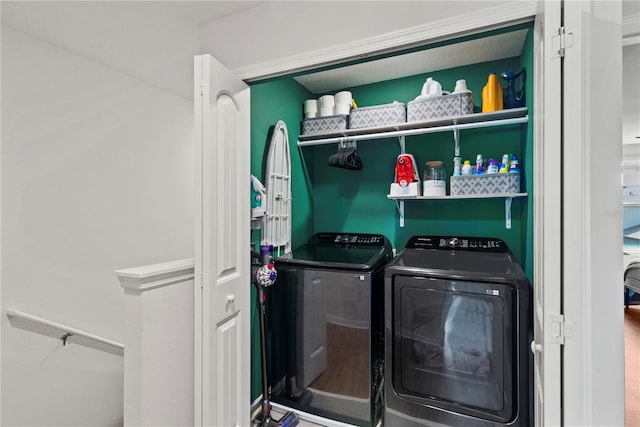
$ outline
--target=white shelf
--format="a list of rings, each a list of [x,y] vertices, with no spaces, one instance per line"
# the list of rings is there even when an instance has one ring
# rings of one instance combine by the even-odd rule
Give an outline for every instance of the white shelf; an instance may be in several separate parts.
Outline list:
[[[387,195],[387,199],[398,200],[444,200],[467,199],[497,199],[512,198],[527,197],[529,193],[497,193],[493,194],[485,194],[463,195],[434,196],[397,196]]]
[[[392,126],[385,126],[354,129],[347,129],[342,131],[324,134],[300,135],[297,144],[300,147],[341,142],[346,140],[353,141],[379,139],[451,131],[487,127],[492,127],[528,123],[528,111],[527,107],[522,107],[486,113],[478,113],[434,119],[423,121],[397,124]]]
[[[405,206],[404,205],[405,201],[410,200],[453,200],[476,199],[504,199],[505,203],[505,229],[511,229],[511,207],[513,198],[520,198],[527,197],[529,193],[497,193],[495,194],[486,194],[442,196],[397,196],[387,195],[387,199],[395,200],[399,215],[400,227],[404,227]]]

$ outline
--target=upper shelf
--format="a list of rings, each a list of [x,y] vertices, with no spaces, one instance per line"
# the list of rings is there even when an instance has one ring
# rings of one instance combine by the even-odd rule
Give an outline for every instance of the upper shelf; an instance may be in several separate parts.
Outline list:
[[[342,131],[322,134],[306,135],[300,135],[297,145],[304,146],[317,145],[340,142],[346,139],[352,141],[416,135],[453,130],[510,125],[528,122],[528,111],[526,107],[496,111],[488,113],[478,113],[448,117],[416,122],[404,123],[395,125],[354,129],[347,129]]]

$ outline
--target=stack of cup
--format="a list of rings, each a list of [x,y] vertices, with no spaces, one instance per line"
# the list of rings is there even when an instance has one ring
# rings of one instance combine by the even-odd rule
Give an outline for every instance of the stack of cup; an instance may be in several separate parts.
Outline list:
[[[319,108],[321,117],[331,116],[334,115],[335,100],[333,95],[324,95],[318,99]]]
[[[318,101],[315,99],[309,99],[304,101],[304,114],[306,119],[318,117]]]
[[[309,99],[304,101],[304,111],[305,119],[320,117],[325,117],[335,115],[349,115],[352,104],[352,94],[348,91],[342,91],[332,95],[325,95],[316,100],[314,99]]]
[[[350,91],[342,91],[335,94],[335,102],[334,113],[338,115],[347,115],[350,113],[350,109],[352,104],[352,95]]]

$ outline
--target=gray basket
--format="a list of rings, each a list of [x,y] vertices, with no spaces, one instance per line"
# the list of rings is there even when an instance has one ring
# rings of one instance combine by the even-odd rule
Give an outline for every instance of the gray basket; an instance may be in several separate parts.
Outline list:
[[[407,105],[407,121],[410,122],[422,121],[437,118],[453,116],[458,116],[473,113],[473,95],[470,93],[464,93],[445,95],[429,98],[422,100],[410,101]]]
[[[347,115],[335,115],[333,116],[329,116],[314,118],[304,119],[302,123],[302,135],[309,135],[331,133],[339,132],[347,129]]]
[[[474,175],[454,176],[450,177],[450,195],[486,195],[493,194],[516,193],[520,192],[520,173],[504,173],[502,174],[492,174]]]
[[[351,111],[349,127],[352,129],[385,126],[406,123],[406,108],[405,104],[396,102],[388,104],[366,107],[359,107]]]

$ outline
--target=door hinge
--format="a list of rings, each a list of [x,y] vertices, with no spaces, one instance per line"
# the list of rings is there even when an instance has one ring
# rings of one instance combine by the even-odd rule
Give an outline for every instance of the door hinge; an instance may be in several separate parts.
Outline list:
[[[550,332],[550,341],[557,344],[564,345],[566,338],[570,338],[572,335],[572,326],[570,322],[565,322],[564,315],[556,314],[549,314],[548,316]]]
[[[556,52],[558,57],[564,57],[567,48],[573,47],[573,34],[572,30],[563,26],[558,28],[557,34],[552,37],[552,47],[554,52]]]

